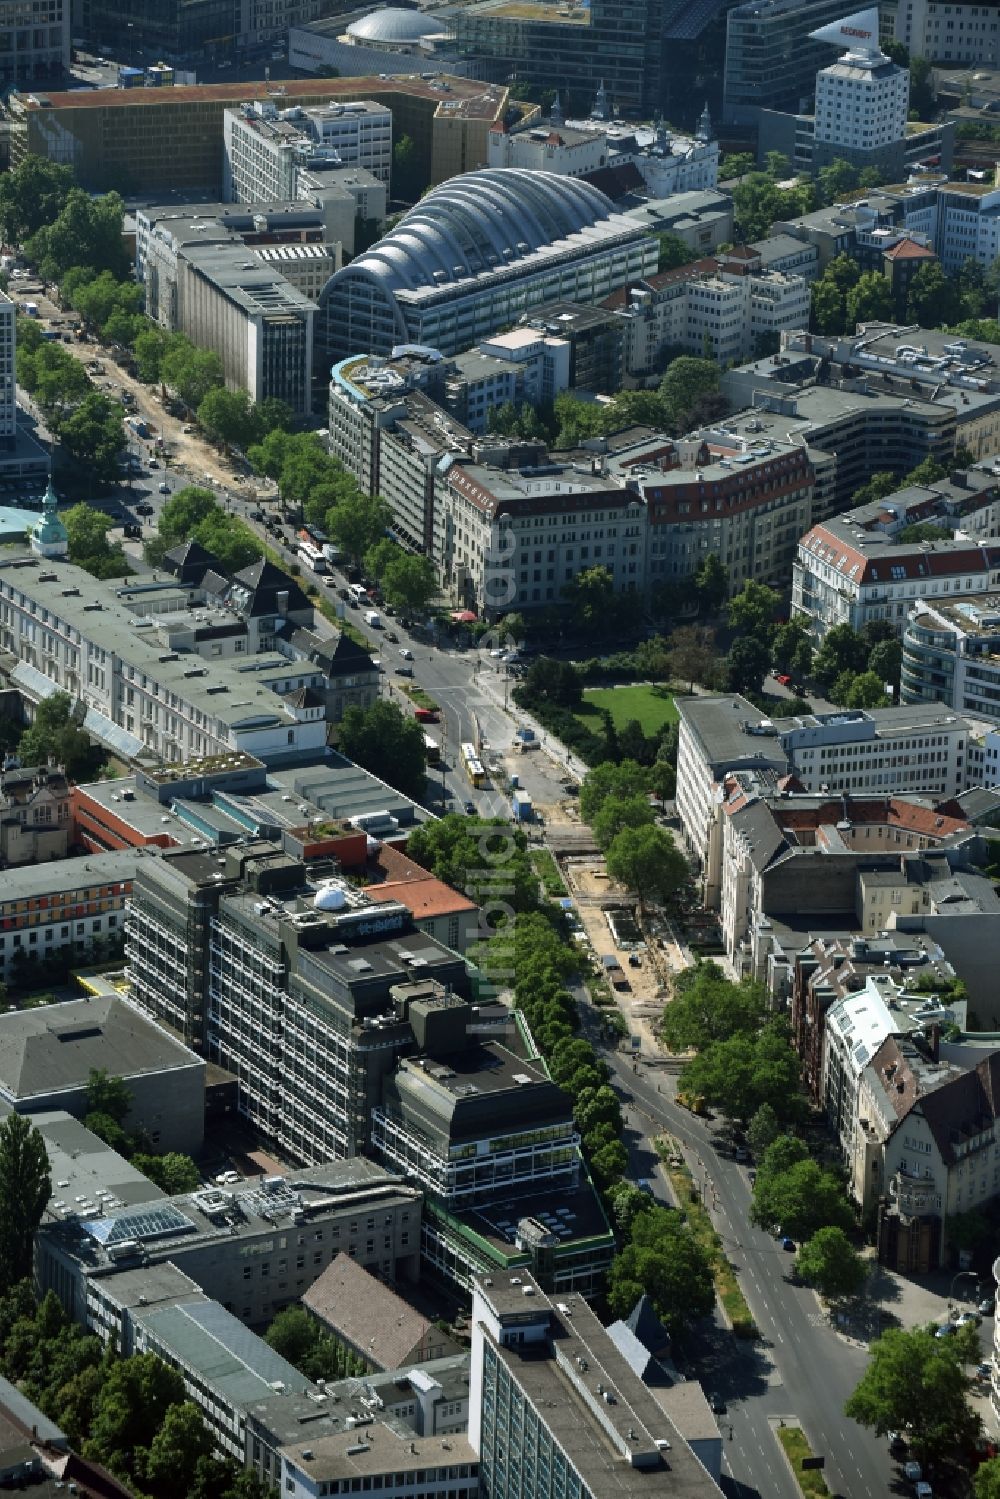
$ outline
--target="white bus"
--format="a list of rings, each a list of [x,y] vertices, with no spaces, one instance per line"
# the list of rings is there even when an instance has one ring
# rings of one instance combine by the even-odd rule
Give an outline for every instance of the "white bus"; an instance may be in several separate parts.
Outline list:
[[[328,564],[321,548],[310,542],[303,541],[298,546],[298,556],[304,565],[317,574],[326,574],[328,570]]]

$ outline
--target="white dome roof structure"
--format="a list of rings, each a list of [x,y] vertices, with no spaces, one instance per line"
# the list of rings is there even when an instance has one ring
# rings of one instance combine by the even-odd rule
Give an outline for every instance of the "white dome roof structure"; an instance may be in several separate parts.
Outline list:
[[[426,37],[442,35],[446,30],[442,21],[413,10],[392,6],[388,6],[369,12],[348,26],[346,34],[357,42],[363,42],[400,45],[417,42]]]
[[[343,910],[347,903],[346,895],[341,885],[336,882],[329,882],[322,885],[318,890],[314,898],[314,909],[333,912]]]

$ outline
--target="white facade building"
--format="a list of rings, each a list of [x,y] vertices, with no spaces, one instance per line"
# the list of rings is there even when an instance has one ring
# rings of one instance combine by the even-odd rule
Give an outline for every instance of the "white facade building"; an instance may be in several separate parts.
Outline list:
[[[934,62],[953,64],[965,62],[993,68],[1000,63],[1000,14],[995,4],[971,3],[966,0],[945,4],[933,0],[882,0],[881,9],[896,41],[903,43],[911,56],[919,56]]]
[[[751,246],[709,258],[626,285],[603,304],[617,311],[626,323],[625,366],[629,375],[656,371],[668,349],[680,348],[701,357],[709,348],[712,356],[722,367],[754,358],[763,340],[808,325],[811,305],[809,280],[802,276],[766,268]]]
[[[909,91],[909,71],[894,64],[881,52],[878,42],[878,12],[876,8],[857,13],[812,33],[812,39],[848,45],[849,50],[834,64],[819,71],[816,77],[815,118],[815,140],[818,145],[837,146],[851,152],[868,153],[901,141],[906,133]]]
[[[227,201],[250,203],[293,200],[302,196],[298,184],[301,173],[346,165],[363,166],[388,187],[392,164],[392,113],[386,106],[364,101],[309,107],[298,106],[279,111],[273,101],[259,101],[224,111],[224,195]]]
[[[115,585],[102,583],[65,561],[14,552],[0,564],[0,645],[18,661],[10,675],[27,698],[35,703],[60,690],[87,708],[86,729],[129,756],[146,751],[165,761],[176,762],[238,749],[269,761],[307,752],[321,754],[327,741],[324,708],[296,702],[302,687],[323,687],[323,672],[308,662],[294,663],[272,652],[244,660],[206,662],[199,657],[165,650],[151,619],[139,617],[117,596]]]
[[[846,709],[824,714],[811,714],[778,722],[777,737],[790,770],[808,791],[907,793],[927,792],[950,798],[978,782],[975,773],[970,771],[970,745],[978,725],[940,705],[910,705],[872,710]]]

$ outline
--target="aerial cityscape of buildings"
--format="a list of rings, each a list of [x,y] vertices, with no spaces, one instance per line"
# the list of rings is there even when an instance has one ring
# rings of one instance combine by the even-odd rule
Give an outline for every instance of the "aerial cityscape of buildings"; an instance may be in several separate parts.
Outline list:
[[[0,1308],[13,1330],[0,1347],[0,1484],[95,1495],[425,1499],[793,1498],[820,1467],[832,1494],[988,1492],[1000,1469],[1000,1000],[1000,8],[889,0],[853,12],[839,0],[503,0],[345,7],[313,0],[0,0]],[[865,1405],[888,1348],[933,1366],[955,1414],[946,1432],[904,1390]],[[173,1392],[143,1438],[144,1390],[124,1400],[136,1429],[113,1445],[113,1382],[141,1368]],[[60,1337],[80,1363],[57,1386],[37,1372]]]

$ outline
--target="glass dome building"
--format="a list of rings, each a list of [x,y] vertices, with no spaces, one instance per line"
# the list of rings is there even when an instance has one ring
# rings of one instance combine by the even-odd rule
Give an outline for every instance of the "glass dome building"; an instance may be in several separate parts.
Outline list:
[[[541,304],[561,299],[596,304],[620,286],[656,271],[659,246],[636,220],[616,212],[607,196],[586,182],[544,172],[519,169],[492,169],[463,174],[439,186],[410,210],[392,231],[331,278],[320,298],[319,338],[330,360],[362,352],[387,355],[400,343],[426,344],[448,355],[467,349]]]

